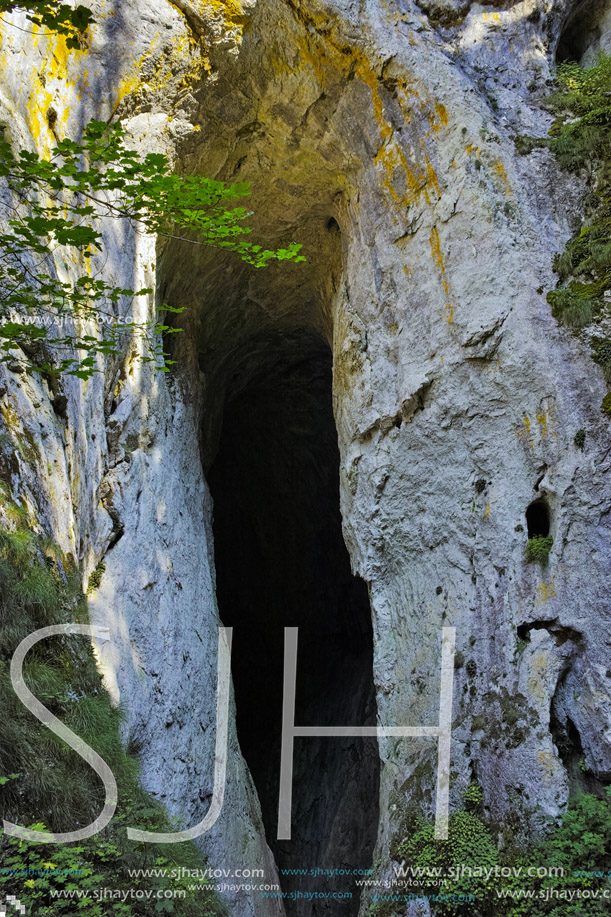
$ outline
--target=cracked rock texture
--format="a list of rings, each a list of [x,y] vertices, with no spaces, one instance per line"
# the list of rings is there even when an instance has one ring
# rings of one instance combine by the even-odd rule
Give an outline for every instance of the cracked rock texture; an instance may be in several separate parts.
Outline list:
[[[92,600],[93,618],[111,628],[112,645],[98,649],[109,690],[128,707],[127,736],[140,746],[145,784],[190,825],[204,816],[212,795],[217,627],[210,521],[212,506],[202,471],[215,453],[232,352],[257,335],[307,327],[324,336],[333,349],[335,413],[341,457],[341,504],[345,537],[354,571],[368,583],[374,630],[374,674],[380,724],[435,725],[438,715],[441,627],[456,626],[451,798],[454,807],[472,779],[483,786],[486,811],[494,823],[538,831],[564,807],[569,794],[566,744],[577,743],[587,771],[601,779],[611,776],[611,673],[608,669],[611,505],[609,427],[599,409],[606,385],[585,344],[555,324],[544,294],[556,284],[550,263],[571,233],[580,205],[580,188],[561,173],[546,150],[518,156],[514,136],[545,133],[551,121],[540,104],[550,86],[555,49],[572,6],[564,0],[488,6],[456,0],[335,2],[110,0],[92,4],[98,20],[87,51],[67,55],[61,41],[2,27],[0,106],[13,140],[44,152],[53,141],[45,115],[51,104],[59,114],[57,131],[72,136],[87,118],[121,117],[138,149],[166,151],[179,169],[252,184],[253,225],[267,242],[303,241],[308,264],[256,272],[214,252],[126,236],[108,225],[106,270],[122,285],[158,285],[160,298],[189,310],[179,349],[180,369],[168,381],[125,357],[87,383],[65,382],[66,416],[55,411],[47,383],[3,368],[0,385],[3,430],[1,474],[49,532],[82,564],[85,582],[102,559],[106,571]],[[436,749],[433,739],[380,741],[381,777],[376,869],[383,875],[411,805],[433,811]],[[226,798],[220,820],[200,841],[213,866],[262,868],[276,882],[275,866],[263,834],[259,804],[231,727]],[[534,498],[546,499],[554,541],[547,569],[525,562],[525,509]],[[281,905],[246,891],[225,895],[233,915],[280,915]],[[579,428],[587,431],[583,453],[572,442]]]

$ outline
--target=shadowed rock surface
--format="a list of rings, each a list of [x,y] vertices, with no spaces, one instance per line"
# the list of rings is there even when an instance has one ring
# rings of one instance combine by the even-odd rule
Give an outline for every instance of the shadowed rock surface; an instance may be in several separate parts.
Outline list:
[[[584,57],[604,33],[605,6],[593,26],[594,44],[571,50],[574,5],[565,0],[486,6],[459,2],[304,2],[212,3],[129,0],[95,6],[90,51],[63,58],[55,42],[2,28],[0,107],[15,142],[44,151],[52,140],[46,116],[51,101],[66,136],[90,117],[121,117],[139,149],[167,151],[179,170],[252,183],[253,226],[266,243],[303,242],[308,263],[253,271],[225,255],[184,243],[151,240],[106,226],[106,269],[125,287],[157,286],[158,301],[187,307],[183,334],[175,337],[178,370],[166,380],[127,359],[110,363],[88,385],[65,381],[66,410],[58,417],[46,381],[1,371],[2,432],[28,438],[33,450],[2,463],[4,481],[89,576],[103,558],[106,571],[91,603],[95,622],[111,627],[112,643],[99,649],[108,687],[127,706],[126,736],[140,747],[145,784],[190,825],[204,817],[212,792],[218,618],[208,470],[218,493],[219,591],[239,590],[230,575],[243,562],[253,577],[256,558],[231,557],[230,483],[218,481],[234,467],[250,518],[263,519],[254,470],[285,467],[302,436],[323,436],[325,460],[300,456],[305,479],[294,497],[305,505],[322,466],[330,474],[318,519],[332,538],[337,579],[317,578],[303,557],[304,575],[334,608],[341,588],[368,589],[373,637],[372,663],[364,597],[353,599],[360,643],[345,656],[347,689],[334,708],[303,697],[303,716],[359,721],[375,712],[369,691],[373,680],[378,719],[385,725],[437,723],[441,627],[457,627],[451,805],[473,779],[483,787],[485,812],[496,826],[536,834],[564,808],[577,754],[595,781],[611,775],[609,629],[611,492],[608,422],[599,410],[606,384],[586,341],[557,326],[545,297],[557,282],[551,266],[581,214],[582,188],[541,148],[520,156],[514,137],[545,134],[552,120],[541,104],[551,85],[555,53]],[[268,802],[276,790],[263,786],[262,749],[242,731],[240,694],[249,675],[240,662],[230,731],[228,777],[222,815],[201,843],[213,866],[265,868],[266,881],[277,882]],[[350,822],[366,851],[377,833],[373,859],[378,877],[390,871],[390,851],[412,810],[432,812],[436,749],[433,739],[380,741],[379,798]],[[541,499],[547,506],[553,543],[547,568],[525,562],[529,506]],[[245,891],[225,893],[233,915],[264,917],[285,913],[282,904]],[[341,841],[303,798],[296,818],[330,853],[343,856]],[[340,783],[345,753],[369,762],[368,781],[376,780],[371,754],[351,743],[328,768]],[[337,533],[337,441],[342,534],[356,581],[351,578]],[[276,409],[296,428],[287,438],[269,421]],[[322,535],[311,516],[298,535],[318,545]],[[353,634],[352,626],[324,611],[332,634]],[[266,428],[267,440],[259,465],[251,442]],[[318,384],[328,400],[310,427]],[[301,760],[304,794],[308,789],[311,747]],[[332,356],[333,431],[328,404],[329,352]],[[248,546],[280,532],[270,524]],[[287,622],[281,608],[271,617],[277,630]],[[574,445],[575,433],[587,431],[583,452]],[[302,374],[299,360],[309,352],[314,363]],[[306,334],[288,355],[277,342],[295,341]],[[279,861],[297,854],[274,844]]]
[[[305,331],[251,341],[232,360],[232,379],[224,411],[219,449],[208,476],[214,503],[215,560],[219,609],[223,622],[234,627],[233,671],[236,694],[238,738],[260,798],[267,838],[281,870],[342,868],[348,871],[370,868],[378,823],[379,761],[375,739],[297,739],[295,743],[292,841],[277,841],[283,678],[284,627],[299,627],[296,725],[376,725],[373,678],[373,638],[367,587],[351,575],[349,558],[342,538],[339,508],[339,455],[332,411],[332,366],[328,344]],[[287,902],[287,914],[357,914],[360,891],[348,877],[340,885],[353,893],[352,899]],[[336,891],[338,879],[327,881],[323,876],[281,876],[283,891]]]

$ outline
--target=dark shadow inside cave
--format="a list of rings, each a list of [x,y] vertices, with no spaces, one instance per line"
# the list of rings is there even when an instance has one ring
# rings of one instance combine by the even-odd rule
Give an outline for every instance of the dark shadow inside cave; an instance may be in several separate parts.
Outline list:
[[[604,782],[599,779],[585,768],[585,754],[579,733],[574,723],[558,703],[558,697],[561,693],[562,679],[552,702],[550,714],[550,729],[554,743],[566,771],[571,796],[586,793],[603,796],[605,792]]]
[[[378,820],[379,755],[375,738],[297,738],[295,744],[291,841],[276,841],[280,756],[284,626],[299,627],[296,724],[316,726],[376,724],[376,711],[373,678],[373,635],[366,583],[352,575],[348,553],[343,540],[339,502],[339,454],[332,405],[332,362],[328,344],[312,330],[289,329],[247,339],[231,357],[231,376],[225,390],[219,446],[207,478],[214,498],[215,562],[220,613],[224,624],[234,628],[232,669],[236,696],[238,738],[261,801],[266,834],[280,870],[326,868],[361,870],[371,867]],[[288,916],[356,915],[360,894],[351,875],[333,879],[281,876],[283,891],[351,891],[352,898],[286,901]]]
[[[550,530],[550,518],[549,509],[544,500],[538,500],[531,503],[527,508],[526,515],[528,538],[543,537],[548,537]]]
[[[575,6],[565,24],[557,45],[556,58],[556,63],[581,62],[590,67],[595,61],[596,52],[601,51],[608,53],[611,49],[611,5],[610,0],[586,0]]]

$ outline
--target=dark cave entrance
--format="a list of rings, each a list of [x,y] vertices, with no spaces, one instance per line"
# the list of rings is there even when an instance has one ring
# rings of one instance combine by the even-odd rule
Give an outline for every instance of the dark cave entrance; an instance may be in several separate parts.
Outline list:
[[[527,507],[526,514],[527,528],[528,538],[547,537],[550,532],[550,515],[548,506],[544,500],[538,500],[533,502]]]
[[[214,501],[214,531],[218,602],[223,623],[234,628],[233,665],[239,741],[259,794],[267,838],[280,869],[331,868],[362,870],[371,866],[378,821],[379,758],[376,739],[295,739],[292,841],[276,841],[283,676],[284,626],[299,626],[296,724],[314,726],[376,724],[376,711],[373,678],[373,635],[366,583],[353,576],[342,534],[339,501],[339,454],[332,405],[332,362],[328,343],[311,330],[293,329],[252,338],[231,355],[231,378],[226,387],[219,446],[207,476]],[[282,876],[284,891],[352,891],[352,899],[286,901],[288,915],[356,915],[360,892],[348,875],[341,880]]]
[[[611,49],[611,0],[584,0],[584,2],[578,3],[569,16],[563,28],[556,50],[556,63],[576,62],[590,67],[595,62],[597,52],[602,51],[608,54]]]

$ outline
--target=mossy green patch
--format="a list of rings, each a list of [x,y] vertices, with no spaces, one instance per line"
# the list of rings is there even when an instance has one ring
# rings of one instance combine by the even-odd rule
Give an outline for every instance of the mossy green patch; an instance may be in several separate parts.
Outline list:
[[[553,544],[553,540],[552,536],[535,536],[528,539],[525,551],[525,557],[527,562],[532,563],[539,563],[542,567],[546,567],[549,561],[549,555]]]
[[[611,337],[595,338],[593,344],[593,351],[592,356],[596,363],[600,365],[607,381],[611,384]]]
[[[484,818],[481,789],[473,783],[463,795],[465,809],[450,814],[448,840],[435,841],[433,824],[421,818],[413,818],[409,835],[396,844],[395,862],[402,865],[408,883],[370,892],[368,913],[377,917],[394,917],[405,910],[407,897],[401,902],[398,895],[444,896],[446,900],[432,899],[431,904],[434,915],[494,915],[498,917],[562,917],[585,914],[583,904],[587,900],[587,917],[602,917],[608,913],[608,903],[601,895],[611,873],[611,788],[601,797],[584,793],[572,799],[561,821],[553,826],[546,837],[524,847],[508,841],[511,831],[503,830],[504,845],[500,847],[493,831]],[[540,867],[554,867],[555,875],[536,875]],[[576,897],[586,889],[590,892],[585,899]],[[521,891],[535,892],[530,896],[522,896]],[[462,901],[452,899],[453,895],[464,896]]]
[[[582,451],[584,450],[586,439],[586,431],[583,429],[579,429],[576,433],[574,439],[574,443],[576,447]]]
[[[578,330],[595,323],[606,327],[611,316],[611,57],[601,53],[593,67],[583,68],[574,63],[562,64],[557,71],[558,88],[548,100],[549,109],[557,116],[546,142],[564,168],[581,175],[587,183],[584,219],[562,252],[555,257],[553,266],[559,277],[559,288],[548,293],[553,315],[563,324]],[[601,338],[594,341],[593,359],[601,366],[607,382],[611,384],[611,343],[609,338]],[[603,412],[611,416],[611,410],[606,410],[603,403]]]
[[[103,562],[99,562],[91,574],[89,580],[87,592],[90,594],[99,588],[103,575],[105,572],[106,568]]]

